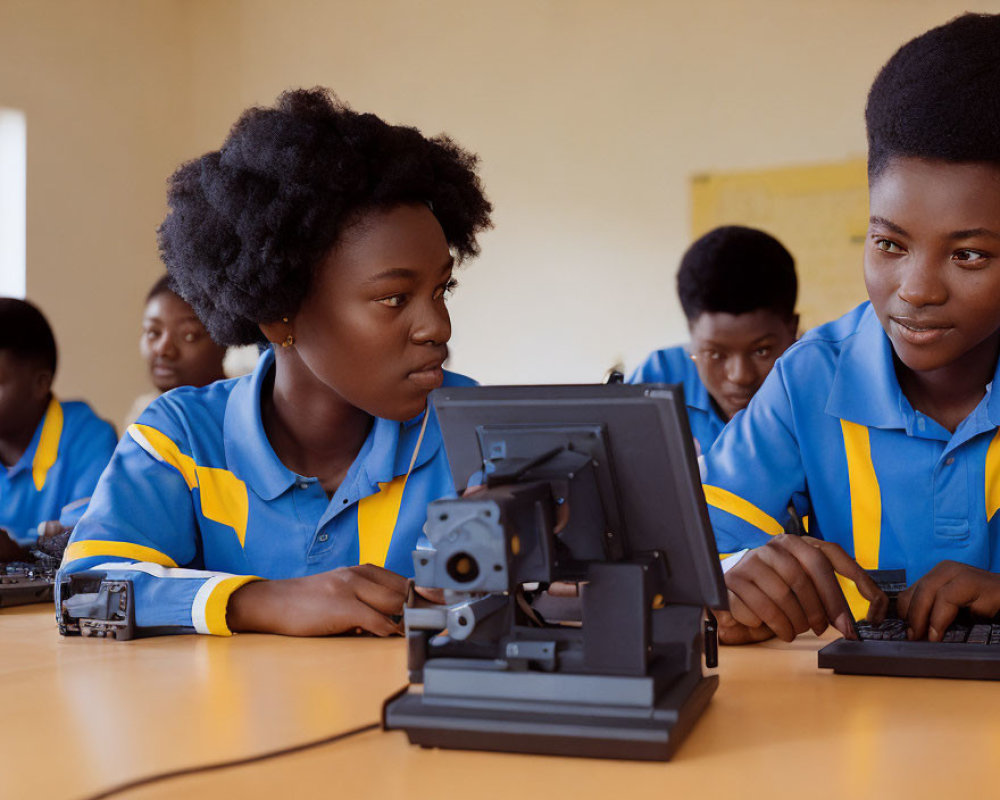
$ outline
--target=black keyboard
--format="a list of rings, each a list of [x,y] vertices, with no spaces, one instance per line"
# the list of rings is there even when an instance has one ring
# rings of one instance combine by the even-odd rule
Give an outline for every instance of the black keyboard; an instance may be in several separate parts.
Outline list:
[[[0,608],[33,603],[52,601],[55,577],[70,535],[68,531],[57,536],[42,539],[28,552],[26,561],[0,562]]]
[[[962,614],[946,631],[941,642],[909,641],[906,637],[907,623],[895,615],[895,596],[906,587],[905,572],[895,570],[869,572],[890,599],[889,613],[885,620],[877,624],[861,621],[855,623],[859,641],[839,639],[818,652],[818,667],[832,669],[837,673],[883,675],[915,677],[939,677],[1000,680],[1000,625],[991,620],[981,620]]]

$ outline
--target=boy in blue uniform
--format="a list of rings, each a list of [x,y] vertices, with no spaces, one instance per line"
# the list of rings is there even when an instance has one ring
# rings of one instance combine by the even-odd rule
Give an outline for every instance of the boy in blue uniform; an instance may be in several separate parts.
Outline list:
[[[656,351],[629,377],[629,383],[682,383],[692,434],[702,454],[708,451],[727,422],[746,405],[765,379],[777,358],[795,341],[799,320],[795,310],[797,282],[793,258],[780,242],[762,231],[736,225],[713,229],[693,243],[683,256],[677,278],[678,294],[687,320],[691,339],[690,346],[677,346]]]
[[[115,448],[116,438],[113,426],[98,418],[85,402],[60,402],[51,392],[58,354],[51,329],[41,312],[31,303],[12,298],[0,298],[0,459],[4,466],[0,481],[0,562],[23,558],[23,549],[37,541],[40,535],[55,535],[74,525],[84,511],[100,475]]]
[[[223,634],[242,630],[318,636],[360,629],[380,635],[395,634],[428,502],[454,492],[437,421],[427,410],[427,394],[442,384],[470,381],[443,371],[451,329],[446,304],[456,260],[478,253],[476,234],[489,225],[490,208],[474,170],[476,159],[445,137],[426,139],[417,131],[353,112],[325,90],[285,92],[274,108],[251,108],[241,116],[221,149],[183,165],[170,180],[169,213],[160,230],[160,247],[175,289],[194,309],[219,345],[272,344],[252,375],[203,387],[178,388],[156,399],[127,431],[65,553],[62,576],[86,569],[133,582],[136,624],[149,631]]]
[[[1000,33],[1000,17],[969,14],[929,32],[902,47],[883,68],[870,90],[866,113],[869,148],[870,219],[864,265],[870,302],[811,332],[785,354],[746,411],[720,437],[706,458],[704,483],[720,551],[743,551],[726,563],[731,611],[720,620],[724,642],[756,641],[774,635],[787,640],[810,628],[819,633],[830,622],[852,639],[849,604],[838,588],[835,572],[851,579],[878,619],[887,601],[863,570],[904,568],[911,586],[897,602],[911,638],[938,640],[961,607],[988,617],[1000,612],[1000,456],[998,374],[1000,346]],[[810,506],[812,539],[781,535],[781,518],[793,497]]]

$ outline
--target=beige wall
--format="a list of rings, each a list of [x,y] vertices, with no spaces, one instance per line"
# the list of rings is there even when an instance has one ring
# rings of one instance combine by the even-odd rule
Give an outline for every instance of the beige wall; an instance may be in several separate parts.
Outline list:
[[[0,2],[0,104],[27,109],[29,132],[29,290],[55,321],[65,360],[59,386],[63,394],[86,394],[106,415],[119,416],[143,382],[135,350],[140,296],[158,269],[153,231],[163,213],[163,180],[178,161],[218,145],[241,108],[270,101],[286,86],[329,85],[355,107],[434,133],[445,131],[481,155],[484,180],[496,208],[496,229],[482,238],[483,256],[460,274],[462,286],[453,300],[453,367],[489,382],[596,380],[618,358],[633,366],[649,349],[683,339],[686,330],[674,296],[673,275],[689,233],[688,178],[698,172],[833,160],[865,153],[862,113],[866,90],[878,67],[903,40],[966,9],[967,0],[842,0],[820,4],[798,0],[673,2],[586,0],[479,2],[473,0],[330,2],[319,0],[95,0],[71,2]],[[978,10],[1000,11],[1000,0],[972,4]]]

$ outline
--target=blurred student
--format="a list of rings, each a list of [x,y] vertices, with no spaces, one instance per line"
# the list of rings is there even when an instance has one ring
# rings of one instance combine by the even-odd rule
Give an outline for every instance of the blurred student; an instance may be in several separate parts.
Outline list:
[[[722,640],[735,643],[777,636],[787,641],[809,629],[819,633],[831,623],[848,638],[855,638],[851,611],[834,573],[853,581],[877,621],[888,603],[864,569],[904,569],[910,586],[896,602],[911,637],[939,640],[961,607],[988,618],[1000,611],[1000,362],[1000,15],[966,14],[909,42],[888,60],[871,87],[866,110],[870,215],[864,258],[864,274],[870,302],[807,334],[780,359],[749,407],[725,429],[705,459],[704,487],[720,552],[741,551],[725,564],[731,612],[719,616]],[[792,497],[809,504],[811,538],[782,535],[782,519]]]
[[[213,341],[190,305],[170,288],[168,275],[163,275],[151,288],[145,301],[140,342],[140,352],[148,367],[150,379],[157,391],[145,394],[136,399],[127,417],[125,427],[134,422],[150,402],[162,393],[181,386],[203,386],[226,377],[223,364],[228,349]]]
[[[323,89],[283,93],[275,107],[247,109],[220,149],[180,166],[168,184],[169,213],[160,230],[160,248],[172,281],[189,300],[217,343],[228,344],[270,343],[251,375],[198,387],[181,387],[156,399],[127,431],[65,553],[61,576],[86,570],[133,582],[136,624],[150,630],[228,635],[235,630],[298,635],[326,635],[361,629],[381,636],[401,632],[399,621],[429,501],[455,493],[440,430],[426,402],[438,386],[472,383],[443,369],[452,329],[447,304],[455,263],[478,252],[477,234],[489,225],[490,208],[475,170],[476,158],[446,137],[425,138],[419,131],[353,111]]]
[[[657,350],[629,377],[629,383],[682,383],[690,426],[701,453],[707,453],[727,422],[739,411],[746,407],[769,373],[776,359],[795,341],[799,319],[796,313],[797,281],[793,257],[779,241],[761,230],[737,226],[717,227],[694,242],[683,256],[677,276],[678,295],[689,326],[690,344]]]
[[[51,536],[73,526],[85,510],[93,490],[117,443],[113,426],[97,417],[85,402],[61,402],[51,391],[57,363],[57,350],[52,330],[42,313],[31,303],[15,298],[0,298],[0,463],[0,561],[18,560],[42,535]]]

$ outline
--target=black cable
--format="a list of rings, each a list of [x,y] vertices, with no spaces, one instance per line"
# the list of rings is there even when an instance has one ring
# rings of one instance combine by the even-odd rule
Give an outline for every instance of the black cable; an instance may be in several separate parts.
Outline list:
[[[169,771],[129,781],[92,795],[88,795],[84,800],[103,800],[129,790],[178,777],[185,776],[245,765],[316,748],[328,744],[334,743],[381,727],[381,723],[375,722],[316,740],[247,757]]]

